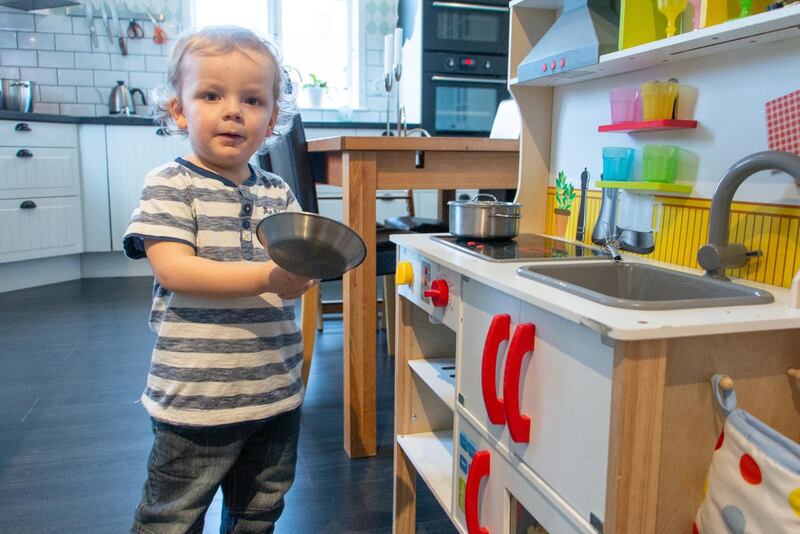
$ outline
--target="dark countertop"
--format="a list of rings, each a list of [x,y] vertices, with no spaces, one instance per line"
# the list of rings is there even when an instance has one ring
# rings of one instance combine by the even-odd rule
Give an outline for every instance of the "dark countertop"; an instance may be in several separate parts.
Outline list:
[[[150,117],[140,116],[111,115],[94,117],[82,116],[75,116],[7,111],[0,110],[0,120],[8,120],[38,122],[47,122],[81,124],[120,125],[151,126],[156,125]],[[381,129],[385,128],[385,123],[349,122],[307,122],[303,122],[305,128],[362,128]],[[409,124],[409,128],[414,126]]]

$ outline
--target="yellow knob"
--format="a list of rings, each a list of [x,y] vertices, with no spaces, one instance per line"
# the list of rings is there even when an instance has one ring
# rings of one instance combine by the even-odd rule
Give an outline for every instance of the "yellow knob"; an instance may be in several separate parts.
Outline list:
[[[413,282],[413,269],[412,265],[410,261],[400,261],[397,265],[395,277],[395,281],[396,285],[407,285],[411,286]]]

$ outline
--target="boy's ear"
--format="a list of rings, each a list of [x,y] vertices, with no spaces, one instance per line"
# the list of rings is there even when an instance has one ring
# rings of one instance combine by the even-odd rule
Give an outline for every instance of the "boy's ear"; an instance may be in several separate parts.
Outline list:
[[[170,100],[168,108],[171,116],[176,125],[181,129],[187,129],[187,122],[183,110],[182,106],[178,98],[176,97]]]
[[[273,135],[273,131],[278,118],[279,112],[278,108],[275,107],[272,114],[267,130],[265,133],[265,137],[269,137]]]

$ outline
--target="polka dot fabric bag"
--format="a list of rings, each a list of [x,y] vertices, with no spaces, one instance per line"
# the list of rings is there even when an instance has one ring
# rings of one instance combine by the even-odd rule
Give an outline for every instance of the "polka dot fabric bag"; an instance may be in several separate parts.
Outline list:
[[[757,534],[800,533],[800,445],[777,432],[744,410],[736,408],[736,397],[734,389],[723,391],[719,386],[721,375],[715,375],[712,379],[713,394],[727,420],[718,439],[707,477],[704,499],[697,514],[693,530],[695,534]]]

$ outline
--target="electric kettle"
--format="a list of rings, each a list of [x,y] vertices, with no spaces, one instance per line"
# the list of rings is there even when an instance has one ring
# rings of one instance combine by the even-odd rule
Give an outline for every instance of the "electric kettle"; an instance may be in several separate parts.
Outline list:
[[[135,106],[133,100],[133,95],[138,92],[141,97],[143,105],[147,105],[146,97],[140,89],[136,88],[130,90],[125,86],[124,81],[117,81],[117,85],[111,90],[109,98],[109,114],[119,114],[130,115],[135,114]]]

